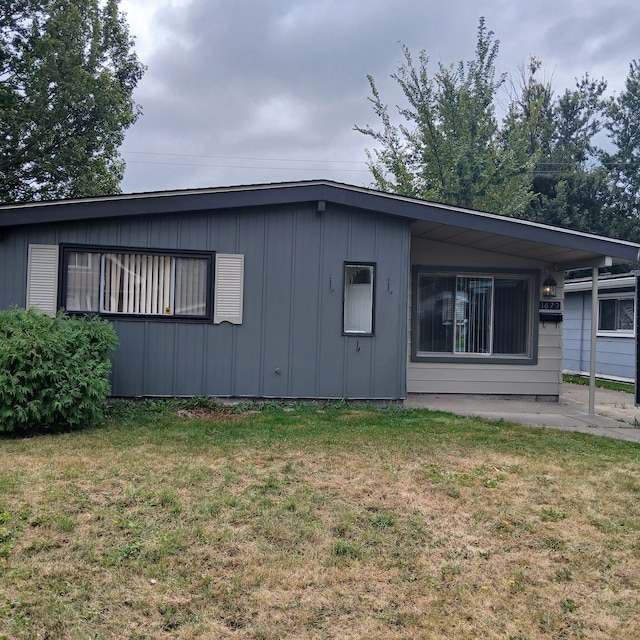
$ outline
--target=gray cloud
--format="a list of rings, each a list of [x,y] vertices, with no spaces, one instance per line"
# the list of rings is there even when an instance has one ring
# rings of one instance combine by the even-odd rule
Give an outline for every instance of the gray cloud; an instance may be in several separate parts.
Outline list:
[[[394,105],[399,99],[397,88],[389,77],[402,58],[399,41],[406,43],[413,52],[426,49],[434,66],[440,61],[447,63],[473,57],[478,19],[482,14],[501,42],[498,70],[512,71],[532,53],[540,57],[549,73],[554,72],[557,88],[563,89],[588,70],[595,77],[605,75],[614,89],[621,87],[634,50],[640,12],[633,1],[619,2],[614,10],[595,3],[540,0],[526,3],[498,0],[473,3],[453,0],[446,4],[413,0],[236,0],[183,0],[175,5],[166,0],[164,5],[150,4],[145,25],[132,13],[130,22],[133,33],[145,26],[139,45],[148,71],[135,94],[145,113],[128,134],[122,151],[128,164],[123,190],[136,191],[326,177],[356,184],[369,184],[364,148],[371,142],[351,128],[356,124],[377,124],[368,102],[369,91],[366,74],[373,74],[386,102]]]

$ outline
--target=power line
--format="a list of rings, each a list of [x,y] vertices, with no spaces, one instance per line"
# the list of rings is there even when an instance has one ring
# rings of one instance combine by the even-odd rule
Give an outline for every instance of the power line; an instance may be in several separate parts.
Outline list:
[[[242,156],[209,155],[195,154],[168,153],[162,152],[150,152],[127,150],[122,150],[122,153],[142,155],[162,156],[188,158],[188,157],[199,158],[235,160],[265,161],[268,162],[289,162],[312,163],[356,164],[363,165],[367,165],[366,161],[336,160],[310,159],[284,158],[272,158],[264,157]]]
[[[203,163],[171,162],[136,160],[128,160],[126,164],[147,164],[173,166],[198,167],[211,167],[218,168],[241,169],[281,170],[294,171],[312,171],[347,172],[368,172],[368,169],[329,168],[327,167],[295,167],[273,166],[232,165]]]
[[[316,171],[320,170],[332,172],[369,172],[368,162],[362,161],[286,158],[275,158],[252,156],[238,156],[199,154],[190,154],[167,152],[149,152],[133,150],[122,150],[123,154],[185,158],[202,158],[207,159],[269,162],[279,162],[321,164],[363,165],[367,168],[358,169],[319,167],[302,167],[255,165],[240,165],[218,164],[191,162],[165,162],[158,160],[127,160],[131,164],[150,164],[174,166],[213,167],[213,168],[267,170],[306,171]],[[539,168],[533,170],[534,175],[547,175],[568,174],[577,166],[569,162],[539,162]],[[639,162],[610,162],[599,165],[608,168],[634,168],[640,166]]]

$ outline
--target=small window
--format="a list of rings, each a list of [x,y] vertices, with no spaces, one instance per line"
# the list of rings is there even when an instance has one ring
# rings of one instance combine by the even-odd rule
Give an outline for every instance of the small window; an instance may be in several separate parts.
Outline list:
[[[344,307],[343,330],[345,334],[373,335],[374,329],[374,317],[373,313],[374,295],[374,278],[375,266],[371,264],[345,264],[344,284]]]
[[[143,316],[173,316],[193,318],[208,318],[210,314],[210,299],[212,260],[211,254],[196,254],[184,253],[168,254],[133,250],[121,251],[89,249],[83,250],[67,247],[63,255],[63,271],[64,277],[62,301],[65,309],[70,312],[83,313],[91,312],[112,315]]]
[[[621,298],[611,297],[607,297],[599,299],[598,331],[608,333],[633,334],[635,324],[634,320],[635,312],[634,297],[628,297]]]

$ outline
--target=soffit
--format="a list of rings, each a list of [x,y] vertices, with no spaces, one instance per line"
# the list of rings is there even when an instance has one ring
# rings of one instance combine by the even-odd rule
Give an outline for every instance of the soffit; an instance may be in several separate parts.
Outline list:
[[[572,269],[591,266],[602,266],[608,262],[619,263],[629,261],[614,257],[610,260],[601,253],[579,248],[563,246],[531,239],[515,237],[492,232],[462,228],[458,226],[420,220],[412,223],[411,227],[412,237],[416,238],[445,243],[463,248],[467,248],[491,252],[513,257],[522,258],[545,262],[551,265],[557,265],[561,269]]]

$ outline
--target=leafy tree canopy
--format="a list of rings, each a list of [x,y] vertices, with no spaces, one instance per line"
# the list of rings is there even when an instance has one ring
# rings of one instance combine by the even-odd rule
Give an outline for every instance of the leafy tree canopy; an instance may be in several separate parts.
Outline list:
[[[382,129],[355,126],[358,131],[373,138],[379,145],[369,154],[370,166],[376,185],[384,190],[467,207],[516,214],[524,208],[527,199],[526,188],[531,167],[529,159],[520,151],[502,144],[494,104],[497,93],[506,77],[496,75],[495,65],[499,44],[481,19],[478,34],[475,59],[448,66],[439,64],[433,77],[428,71],[429,59],[425,51],[420,51],[418,63],[414,63],[410,51],[403,46],[404,62],[392,76],[400,85],[408,105],[398,109],[403,122],[394,124],[386,106],[382,101],[373,77],[369,76],[374,111],[382,121]]]
[[[14,202],[118,193],[125,165],[118,152],[126,129],[139,117],[140,107],[132,100],[132,94],[144,70],[133,49],[133,42],[123,15],[119,12],[117,0],[0,0],[0,202]]]
[[[392,117],[370,75],[371,102],[380,126],[355,126],[356,130],[371,138],[376,146],[367,152],[375,187],[410,196],[629,239],[640,240],[640,63],[632,61],[624,90],[616,97],[606,97],[607,83],[585,74],[574,87],[556,95],[551,81],[543,76],[541,61],[534,57],[509,77],[495,73],[500,43],[480,18],[474,59],[448,66],[440,64],[431,73],[427,53],[421,50],[416,63],[407,47],[403,46],[404,61],[392,76],[402,90],[405,102]],[[498,120],[496,105],[505,103],[504,116]],[[596,143],[607,138],[606,151]]]

